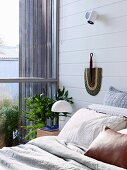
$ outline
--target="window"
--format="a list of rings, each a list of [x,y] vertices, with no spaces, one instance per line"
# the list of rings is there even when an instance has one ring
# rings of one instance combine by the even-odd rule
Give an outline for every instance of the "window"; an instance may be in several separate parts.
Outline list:
[[[0,0],[0,11],[3,12],[0,19],[3,23],[6,21],[6,24],[2,27],[3,31],[6,37],[1,36],[2,31],[0,28],[0,37],[2,42],[4,38],[9,42],[14,43],[16,49],[12,49],[11,55],[15,50],[15,56],[13,65],[8,58],[8,65],[3,65],[7,74],[7,77],[1,70],[0,77],[0,85],[1,83],[3,88],[5,86],[9,86],[13,89],[12,93],[14,94],[16,90],[18,92],[15,95],[19,96],[19,105],[21,110],[24,106],[24,98],[27,97],[42,93],[51,97],[53,96],[56,90],[58,82],[58,21],[58,12],[59,0],[15,0],[11,1],[5,0]],[[0,45],[0,56],[5,52],[1,50],[2,46],[3,45]],[[22,123],[25,123],[25,120],[23,118]],[[4,32],[4,29],[9,31],[8,32]],[[10,70],[12,66],[14,71]],[[3,44],[5,48],[5,43],[3,43]],[[1,61],[0,65],[2,65]],[[5,90],[8,94],[7,90]],[[14,57],[14,55],[11,56]]]
[[[15,103],[18,104],[19,98],[19,84],[17,83],[10,84],[9,78],[16,77],[18,78],[19,74],[19,1],[17,0],[10,1],[6,0],[0,0],[0,45],[0,90],[1,91],[0,96],[0,106],[3,105],[8,102],[8,106],[11,102],[11,104]],[[7,83],[2,80],[5,79],[7,80]]]

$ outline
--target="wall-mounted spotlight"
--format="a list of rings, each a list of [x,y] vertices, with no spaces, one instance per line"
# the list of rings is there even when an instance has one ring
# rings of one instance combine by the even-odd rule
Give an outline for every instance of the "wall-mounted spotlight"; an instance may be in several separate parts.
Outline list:
[[[86,11],[85,17],[88,23],[90,24],[94,24],[96,19],[97,19],[98,15],[96,11],[88,11],[87,13]]]

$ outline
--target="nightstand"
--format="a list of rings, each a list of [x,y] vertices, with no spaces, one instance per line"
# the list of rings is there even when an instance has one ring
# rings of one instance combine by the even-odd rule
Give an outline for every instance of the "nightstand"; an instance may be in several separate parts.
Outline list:
[[[61,132],[59,131],[50,131],[52,132],[48,131],[45,131],[41,129],[38,129],[37,132],[37,137],[48,136],[59,136],[57,135]]]

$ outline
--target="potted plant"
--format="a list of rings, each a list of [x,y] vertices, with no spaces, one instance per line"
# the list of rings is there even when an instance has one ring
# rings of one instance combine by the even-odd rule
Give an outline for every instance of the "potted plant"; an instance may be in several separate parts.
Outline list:
[[[31,140],[32,139],[36,137],[37,129],[45,127],[47,128],[47,126],[53,128],[57,128],[58,123],[59,119],[59,113],[55,113],[51,111],[52,106],[56,101],[61,100],[65,100],[72,104],[73,104],[72,97],[68,97],[68,91],[65,90],[65,87],[62,88],[64,89],[58,89],[57,93],[56,94],[54,99],[47,97],[48,96],[38,95],[37,95],[33,97],[24,99],[26,100],[26,107],[27,109],[23,111],[25,115],[25,118],[32,124],[30,125],[22,126],[23,129],[24,127],[27,131],[27,136],[26,134],[25,139]],[[69,113],[63,113],[64,116],[68,116]]]
[[[74,103],[72,97],[68,97],[69,95],[68,90],[67,89],[66,91],[64,86],[63,89],[58,89],[57,94],[56,92],[55,99],[56,99],[55,102],[58,101],[63,100],[69,102],[71,104],[73,104]],[[59,125],[59,130],[61,130],[61,127],[64,126],[65,122],[66,122],[66,118],[71,116],[68,115],[71,114],[67,112],[63,112],[61,113],[55,112],[54,114],[58,117]]]
[[[62,120],[66,121],[65,120],[67,116],[68,118],[70,113],[66,112],[61,113],[55,112],[51,112],[51,114],[49,118],[49,119],[46,120],[50,123],[47,123],[48,127],[47,129],[47,127],[44,129],[51,131],[55,130],[59,130],[59,119]],[[68,97],[69,93],[68,95],[68,91],[67,89],[66,91],[64,86],[63,89],[58,89],[58,90],[55,96],[54,102],[53,104],[57,101],[63,100],[69,102],[70,104],[74,104],[73,103],[72,97]]]
[[[36,96],[29,98],[27,98],[25,99],[26,103],[26,108],[28,109],[24,110],[23,111],[25,115],[25,117],[31,124],[32,125],[23,126],[21,127],[26,129],[28,133],[27,134],[24,138],[30,140],[36,137],[36,133],[37,129],[41,128],[45,126],[46,126],[46,121],[51,115],[51,108],[54,102],[54,100],[50,98],[46,97],[45,97],[42,95],[36,95]]]

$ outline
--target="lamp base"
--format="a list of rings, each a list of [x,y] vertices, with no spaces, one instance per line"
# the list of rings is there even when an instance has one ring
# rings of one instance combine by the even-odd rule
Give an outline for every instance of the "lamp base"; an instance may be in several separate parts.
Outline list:
[[[63,116],[60,116],[59,119],[59,130],[63,130],[62,129],[66,123],[67,121],[67,117]]]

